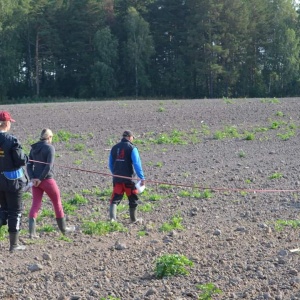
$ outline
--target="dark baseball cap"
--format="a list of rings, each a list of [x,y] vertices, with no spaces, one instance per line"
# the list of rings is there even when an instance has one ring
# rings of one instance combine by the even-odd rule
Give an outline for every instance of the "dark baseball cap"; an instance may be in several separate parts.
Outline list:
[[[128,130],[125,130],[123,133],[123,137],[131,137],[131,135],[134,139],[135,137],[132,131]]]
[[[11,116],[9,112],[5,111],[0,111],[0,121],[8,121],[15,122],[15,120],[11,118]]]

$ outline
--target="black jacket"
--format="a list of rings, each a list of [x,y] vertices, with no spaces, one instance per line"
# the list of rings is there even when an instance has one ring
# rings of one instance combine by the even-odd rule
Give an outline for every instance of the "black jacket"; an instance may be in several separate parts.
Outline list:
[[[127,177],[133,177],[134,173],[134,172],[131,155],[132,152],[135,147],[131,142],[124,138],[122,138],[122,140],[117,144],[112,147],[110,154],[110,163],[112,167],[112,171],[114,175],[117,175]],[[133,181],[132,180],[124,178],[118,177],[113,177],[113,182],[116,183],[130,183]]]
[[[40,180],[54,178],[54,162],[55,150],[54,146],[45,141],[40,141],[30,146],[32,147],[29,156],[29,162],[27,165],[27,170],[29,178],[31,179],[35,178]],[[31,160],[37,161],[33,163]]]
[[[12,135],[6,132],[0,132],[0,190],[5,191],[16,191],[22,188],[26,185],[28,181],[23,167],[25,166],[28,160],[27,156],[24,152],[21,145],[16,138]],[[16,170],[20,170],[20,174],[24,174],[18,178],[12,179],[8,179],[4,173],[7,172],[18,171]]]

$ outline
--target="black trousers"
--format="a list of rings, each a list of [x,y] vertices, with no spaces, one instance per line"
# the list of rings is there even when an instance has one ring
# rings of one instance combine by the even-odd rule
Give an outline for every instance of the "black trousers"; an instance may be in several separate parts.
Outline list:
[[[135,185],[132,181],[131,183],[113,183],[113,192],[110,200],[110,204],[115,204],[119,205],[123,197],[124,193],[125,193],[129,201],[129,207],[135,208],[138,204],[137,203],[138,199],[139,199],[137,195],[137,188],[136,190]]]
[[[8,225],[8,232],[17,232],[20,230],[21,224],[23,206],[23,202],[22,197],[23,191],[21,190],[20,190],[12,192],[10,191],[0,191],[0,225]]]

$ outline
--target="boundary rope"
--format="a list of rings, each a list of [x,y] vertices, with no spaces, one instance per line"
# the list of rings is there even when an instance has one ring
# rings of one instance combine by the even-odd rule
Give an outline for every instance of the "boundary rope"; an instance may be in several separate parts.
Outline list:
[[[147,180],[144,181],[148,183],[163,184],[173,186],[183,187],[187,187],[197,189],[203,190],[220,191],[244,192],[263,193],[270,193],[291,192],[300,192],[300,189],[259,189],[237,188],[224,188],[206,187],[194,185],[182,184],[165,182],[145,179]],[[113,174],[96,171],[89,170],[85,169],[66,166],[58,164],[55,164],[56,166],[67,169],[73,170],[90,173],[106,176],[124,178],[124,179],[139,180],[139,178],[134,178],[118,175],[113,175]],[[44,164],[50,164],[44,162],[33,160],[28,160],[31,162],[39,163]]]

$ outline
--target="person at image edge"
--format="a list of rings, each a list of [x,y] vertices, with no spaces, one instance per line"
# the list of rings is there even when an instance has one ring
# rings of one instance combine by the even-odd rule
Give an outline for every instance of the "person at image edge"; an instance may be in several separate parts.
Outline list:
[[[28,184],[28,179],[24,171],[24,167],[28,161],[28,157],[24,152],[21,145],[15,136],[7,132],[11,129],[11,124],[15,121],[7,111],[0,111],[0,228],[4,225],[8,225],[10,247],[8,251],[13,252],[16,250],[23,250],[27,247],[19,244],[19,235],[21,224],[23,205],[22,194],[23,196],[23,188]]]

